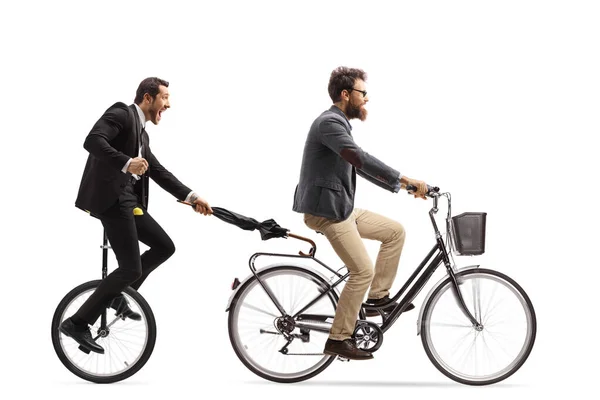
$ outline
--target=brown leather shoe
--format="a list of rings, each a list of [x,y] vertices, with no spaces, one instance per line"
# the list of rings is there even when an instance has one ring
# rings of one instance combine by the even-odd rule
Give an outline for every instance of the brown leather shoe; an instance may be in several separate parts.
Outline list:
[[[355,342],[351,339],[346,339],[342,341],[327,339],[324,350],[324,354],[338,356],[353,360],[363,360],[372,359],[373,355],[369,352],[360,349],[356,347]]]
[[[389,295],[381,299],[368,299],[366,303],[376,305],[384,304],[390,301]],[[385,313],[389,313],[399,304],[396,302],[392,302],[392,303],[381,310]],[[366,316],[379,316],[380,314],[378,310],[374,309],[369,309],[365,311]],[[409,311],[415,308],[415,307],[411,302],[403,312]]]

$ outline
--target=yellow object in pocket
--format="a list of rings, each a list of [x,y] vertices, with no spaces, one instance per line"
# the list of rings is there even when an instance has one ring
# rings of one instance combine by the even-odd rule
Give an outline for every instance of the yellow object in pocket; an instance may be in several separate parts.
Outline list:
[[[135,216],[139,216],[144,214],[142,209],[138,207],[136,207],[133,209],[133,213]]]

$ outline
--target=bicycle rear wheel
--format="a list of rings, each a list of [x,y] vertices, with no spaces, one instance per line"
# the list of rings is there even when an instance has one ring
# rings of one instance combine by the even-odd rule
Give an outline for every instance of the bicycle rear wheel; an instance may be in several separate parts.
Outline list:
[[[80,378],[97,383],[112,383],[128,378],[140,370],[148,360],[154,348],[156,337],[156,325],[154,316],[150,307],[143,297],[134,289],[127,287],[122,293],[129,303],[130,308],[142,316],[142,321],[135,321],[128,319],[123,320],[115,315],[115,310],[108,308],[106,312],[108,331],[100,332],[101,317],[90,329],[93,338],[98,337],[96,342],[105,349],[104,355],[92,352],[87,353],[79,349],[79,344],[72,339],[60,333],[58,327],[67,318],[74,314],[93,292],[101,281],[97,280],[84,283],[68,293],[59,304],[52,319],[51,334],[54,348],[59,358],[65,367]]]
[[[524,364],[532,349],[536,334],[536,316],[531,302],[524,290],[513,280],[504,274],[489,269],[473,269],[456,274],[461,293],[470,312],[483,327],[478,329],[474,327],[458,306],[454,286],[449,278],[432,293],[425,306],[421,323],[422,342],[429,359],[443,374],[460,383],[472,385],[485,385],[500,382],[513,374]]]
[[[295,319],[290,318],[320,294],[329,289],[327,282],[310,270],[292,266],[282,266],[266,269],[258,273],[263,283],[267,285],[288,315],[282,315],[267,294],[256,277],[251,277],[239,290],[232,301],[229,313],[228,325],[230,341],[236,354],[245,366],[259,376],[268,380],[283,383],[299,382],[313,377],[328,367],[335,358],[322,353],[337,304],[337,296],[334,291],[329,292]],[[297,327],[298,320],[317,328]],[[288,346],[286,337],[294,337]]]

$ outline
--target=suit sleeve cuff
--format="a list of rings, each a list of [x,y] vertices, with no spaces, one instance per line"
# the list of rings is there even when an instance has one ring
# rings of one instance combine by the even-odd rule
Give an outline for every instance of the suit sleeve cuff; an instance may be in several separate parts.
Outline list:
[[[120,170],[124,173],[127,173],[127,171],[132,160],[132,158],[129,158],[130,159],[126,162],[125,166]]]
[[[399,173],[397,180],[393,185],[393,192],[396,193],[401,189],[401,183],[400,181],[402,177],[402,175],[403,174]]]
[[[195,201],[198,196],[197,195],[194,191],[191,191],[187,196],[185,199],[185,202],[192,203]]]

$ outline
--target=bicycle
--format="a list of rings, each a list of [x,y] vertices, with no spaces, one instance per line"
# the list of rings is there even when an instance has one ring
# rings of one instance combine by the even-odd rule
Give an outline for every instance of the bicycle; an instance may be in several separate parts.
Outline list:
[[[113,383],[126,379],[140,370],[149,359],[153,351],[156,339],[156,322],[152,311],[148,303],[137,291],[130,287],[123,290],[122,294],[128,302],[131,309],[142,316],[142,321],[134,321],[126,318],[122,315],[109,316],[111,309],[105,308],[100,317],[90,329],[94,340],[106,350],[104,354],[93,353],[81,346],[71,338],[59,333],[59,325],[67,318],[74,314],[98,286],[102,280],[93,280],[79,285],[64,296],[57,307],[51,323],[51,334],[53,346],[60,360],[67,369],[80,378],[96,383]],[[107,258],[109,247],[106,232],[104,232],[102,251],[102,279],[106,279],[108,266]]]
[[[438,187],[429,189],[427,196],[434,201],[429,214],[435,233],[436,243],[414,272],[388,303],[377,306],[363,302],[353,336],[358,347],[371,352],[380,350],[385,332],[392,326],[425,286],[439,266],[444,265],[448,274],[434,285],[425,297],[417,321],[417,330],[428,358],[441,373],[453,380],[467,385],[486,385],[500,382],[515,373],[524,363],[532,351],[536,335],[536,315],[530,299],[520,285],[503,273],[473,265],[457,269],[451,255],[481,255],[485,249],[486,213],[465,213],[451,217],[451,193],[440,193]],[[316,247],[314,241],[285,231],[280,237],[299,239],[312,245],[308,254],[254,253],[249,260],[250,274],[241,282],[235,277],[232,286],[232,293],[227,304],[229,337],[234,351],[242,363],[255,374],[265,379],[282,383],[300,382],[315,376],[327,368],[337,357],[323,354],[324,343],[327,339],[339,297],[338,286],[348,278],[349,272],[339,273],[345,266],[336,271],[315,257]],[[302,264],[285,263],[273,264],[257,270],[254,263],[261,256],[296,258],[313,261],[331,273],[331,278],[318,270]],[[435,217],[440,197],[447,197],[446,243],[438,228]],[[383,322],[377,323],[366,319],[366,310],[377,310]],[[387,314],[381,310],[396,300],[398,305]],[[415,186],[407,189],[415,192]]]

